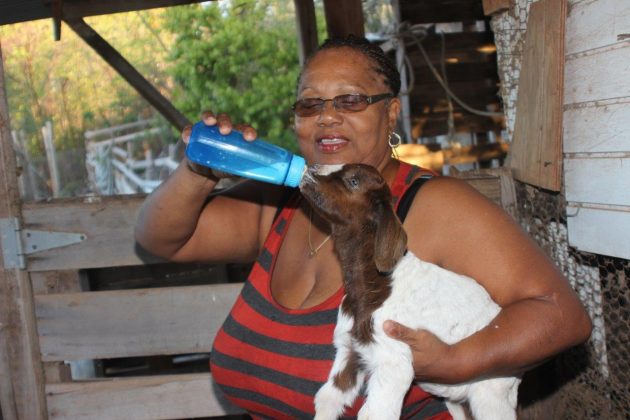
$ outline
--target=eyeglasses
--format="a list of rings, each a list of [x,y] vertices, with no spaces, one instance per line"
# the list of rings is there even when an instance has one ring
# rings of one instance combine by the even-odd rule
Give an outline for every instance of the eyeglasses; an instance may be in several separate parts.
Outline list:
[[[305,98],[297,101],[292,107],[295,114],[300,117],[310,117],[320,114],[323,109],[326,102],[331,101],[333,106],[336,111],[346,113],[350,113],[363,111],[370,105],[385,99],[392,98],[394,94],[388,93],[370,96],[355,94],[347,94],[337,96],[331,99],[313,98]]]

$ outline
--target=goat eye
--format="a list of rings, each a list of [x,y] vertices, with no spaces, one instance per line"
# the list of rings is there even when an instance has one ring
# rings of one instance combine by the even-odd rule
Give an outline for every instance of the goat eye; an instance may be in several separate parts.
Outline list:
[[[353,177],[348,180],[348,185],[353,189],[357,189],[359,186],[359,181],[357,178]]]

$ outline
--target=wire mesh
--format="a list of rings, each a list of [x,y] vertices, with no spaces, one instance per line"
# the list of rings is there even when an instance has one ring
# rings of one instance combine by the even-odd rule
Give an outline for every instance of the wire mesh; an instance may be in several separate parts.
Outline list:
[[[593,320],[594,329],[591,338],[585,345],[574,348],[556,357],[550,365],[554,370],[554,380],[557,385],[552,411],[538,417],[548,419],[630,419],[630,291],[627,284],[630,274],[630,261],[622,259],[578,251],[568,244],[566,221],[571,215],[566,215],[566,203],[562,194],[548,192],[516,181],[516,188],[519,222],[557,264],[578,294]]]

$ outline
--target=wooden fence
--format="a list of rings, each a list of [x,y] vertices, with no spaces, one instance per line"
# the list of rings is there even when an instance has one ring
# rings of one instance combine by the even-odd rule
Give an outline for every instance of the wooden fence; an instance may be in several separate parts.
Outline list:
[[[147,146],[145,141],[149,138],[154,137],[163,132],[162,128],[153,126],[155,121],[147,120],[142,120],[137,122],[86,132],[86,163],[92,189],[99,194],[106,195],[118,194],[149,193],[159,185],[162,179],[176,168],[178,163],[175,157],[175,145],[171,144],[167,146],[168,153],[164,156],[155,158],[153,149]],[[140,151],[141,159],[137,159]]]
[[[141,258],[135,250],[133,227],[137,212],[143,198],[138,196],[118,197],[61,200],[56,202],[24,204],[21,234],[36,227],[39,232],[79,233],[85,238],[75,244],[26,255],[24,274],[31,283],[33,312],[30,321],[35,325],[37,350],[40,359],[34,369],[44,369],[42,377],[47,417],[53,419],[156,419],[215,416],[239,412],[215,394],[210,373],[184,374],[106,379],[72,380],[65,361],[210,352],[214,336],[240,290],[241,284],[221,284],[112,291],[81,291],[79,269],[127,266],[154,262],[158,260]],[[18,408],[18,418],[38,418],[19,415],[23,408]]]

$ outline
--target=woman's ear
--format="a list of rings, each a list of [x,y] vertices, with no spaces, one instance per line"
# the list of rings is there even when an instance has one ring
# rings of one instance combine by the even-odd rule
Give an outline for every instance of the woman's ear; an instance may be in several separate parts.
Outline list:
[[[401,110],[401,103],[398,97],[394,97],[389,100],[388,115],[388,119],[390,130],[390,132],[394,130],[397,125],[398,118]]]
[[[396,264],[405,254],[407,243],[407,236],[402,225],[393,210],[391,204],[383,202],[379,204],[378,212],[377,227],[375,236],[374,253],[374,260],[378,271],[382,273],[388,273],[392,272]]]

